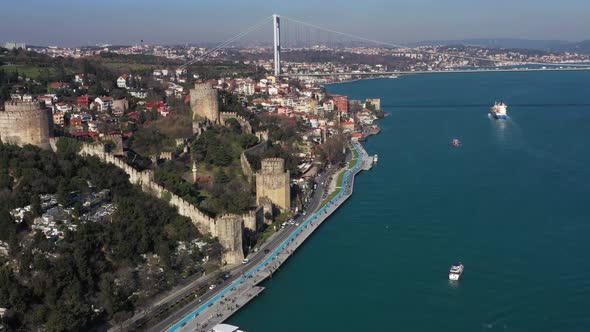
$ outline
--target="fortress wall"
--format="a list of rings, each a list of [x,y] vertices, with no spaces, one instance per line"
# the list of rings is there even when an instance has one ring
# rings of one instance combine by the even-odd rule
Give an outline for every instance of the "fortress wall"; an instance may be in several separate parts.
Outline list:
[[[131,183],[140,185],[143,191],[159,198],[166,199],[170,198],[167,203],[177,208],[179,214],[189,218],[202,234],[210,234],[219,239],[220,243],[224,249],[223,259],[229,264],[236,264],[241,262],[244,257],[242,239],[244,231],[244,221],[247,220],[249,226],[256,225],[257,214],[253,212],[247,213],[243,215],[224,215],[216,218],[212,218],[181,197],[170,192],[154,181],[153,172],[150,170],[140,172],[128,164],[111,153],[105,152],[104,144],[98,143],[83,143],[79,154],[83,156],[96,156],[104,162],[112,164],[124,171],[129,177]],[[262,218],[261,213],[258,218]],[[254,215],[254,221],[251,220]]]
[[[115,145],[111,152],[112,153],[117,156],[124,156],[123,142],[122,135],[118,134],[114,135],[105,135],[99,139],[102,141],[112,141]]]
[[[247,154],[257,154],[261,153],[265,151],[267,147],[266,141],[261,141],[260,143],[254,146],[249,149],[242,152],[240,156],[240,161],[243,174],[247,177],[250,184],[254,178],[255,173],[247,157]]]
[[[220,114],[220,121],[223,125],[228,120],[233,118],[236,119],[241,126],[242,127],[242,131],[251,135],[253,131],[251,126],[248,120],[242,116],[239,115],[235,112],[223,112],[221,113]]]
[[[256,131],[255,134],[259,139],[260,142],[264,141],[268,141],[269,139],[269,131],[267,130],[263,130],[265,131]]]

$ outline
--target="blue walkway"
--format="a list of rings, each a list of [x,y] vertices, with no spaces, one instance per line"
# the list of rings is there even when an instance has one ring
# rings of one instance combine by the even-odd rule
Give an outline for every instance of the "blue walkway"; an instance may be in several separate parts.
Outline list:
[[[228,286],[215,296],[206,302],[194,311],[185,317],[166,331],[170,332],[174,332],[178,330],[186,323],[195,317],[207,308],[217,302],[234,288],[244,283],[247,279],[266,267],[282,250],[302,232],[304,228],[314,221],[331,206],[341,199],[345,192],[349,179],[349,175],[359,170],[363,160],[363,154],[359,152],[355,144],[352,144],[353,149],[357,152],[358,157],[357,161],[353,167],[346,171],[340,191],[336,196],[299,226],[295,232],[290,236],[276,249],[272,252],[268,258],[263,261],[252,270],[230,285]]]

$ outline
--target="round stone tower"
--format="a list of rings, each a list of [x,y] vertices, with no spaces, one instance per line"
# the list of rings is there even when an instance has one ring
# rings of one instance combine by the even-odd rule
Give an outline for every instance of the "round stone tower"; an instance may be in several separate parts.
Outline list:
[[[263,200],[260,200],[265,197],[282,210],[285,211],[289,211],[291,206],[290,197],[290,176],[288,171],[285,171],[285,160],[281,158],[268,158],[261,161],[261,169],[256,174],[256,186],[257,204],[260,205]]]
[[[190,90],[190,103],[193,114],[193,130],[196,123],[203,120],[207,120],[214,123],[220,123],[218,95],[218,91],[212,87],[210,83],[196,83],[195,88]]]
[[[52,117],[49,110],[41,108],[39,103],[35,102],[29,102],[11,101],[4,104],[5,111],[0,112],[0,139],[3,143],[23,146],[28,144],[35,145],[43,149],[51,150],[49,139],[52,135]]]

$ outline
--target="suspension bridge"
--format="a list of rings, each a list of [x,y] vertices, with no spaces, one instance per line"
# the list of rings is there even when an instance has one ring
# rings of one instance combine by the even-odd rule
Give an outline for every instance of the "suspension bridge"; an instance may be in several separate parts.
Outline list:
[[[275,76],[290,77],[347,76],[365,77],[370,76],[379,77],[396,75],[415,74],[470,73],[484,72],[545,71],[577,71],[590,70],[590,64],[555,63],[545,62],[534,62],[515,59],[502,59],[439,51],[421,48],[414,48],[338,31],[300,20],[273,14],[222,43],[185,63],[181,68],[185,68],[199,62],[220,51],[232,47],[249,36],[269,28],[269,22],[272,27],[272,41],[273,71]],[[352,70],[344,71],[327,71],[293,72],[285,69],[281,61],[282,55],[297,51],[316,50],[334,50],[356,48],[382,48],[396,52],[403,57],[409,55],[433,59],[450,59],[457,63],[460,59],[463,64],[445,68],[429,68],[425,70],[403,70],[367,71]],[[510,67],[501,67],[496,64],[509,65]],[[471,69],[459,69],[463,67],[474,67]]]

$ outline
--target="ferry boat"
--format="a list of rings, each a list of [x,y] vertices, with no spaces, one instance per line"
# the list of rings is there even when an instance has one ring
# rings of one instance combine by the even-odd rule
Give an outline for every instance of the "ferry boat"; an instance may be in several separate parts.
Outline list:
[[[464,265],[463,264],[459,262],[460,263],[453,264],[449,272],[449,280],[456,281],[458,281],[464,269]]]
[[[505,103],[501,102],[495,102],[494,106],[490,109],[490,114],[496,119],[508,119],[507,110],[507,106]]]
[[[457,138],[453,139],[451,144],[452,144],[453,147],[460,147],[461,145],[461,141],[460,143],[459,139],[455,139]]]

